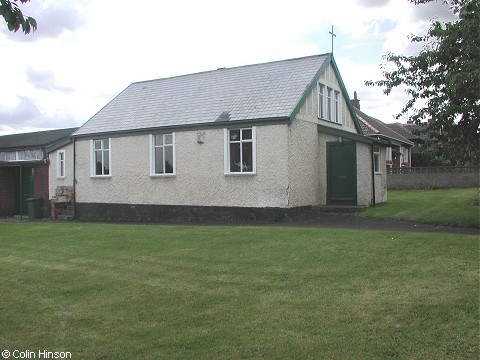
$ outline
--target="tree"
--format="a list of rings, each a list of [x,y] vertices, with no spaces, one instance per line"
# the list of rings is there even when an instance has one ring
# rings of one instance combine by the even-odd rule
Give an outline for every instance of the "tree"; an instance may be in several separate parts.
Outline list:
[[[480,157],[479,119],[480,113],[480,2],[476,0],[444,0],[454,14],[458,14],[458,19],[451,22],[432,20],[426,36],[411,36],[411,43],[423,43],[423,49],[418,55],[408,56],[389,53],[382,57],[393,66],[394,70],[390,70],[384,65],[382,69],[383,80],[365,82],[367,86],[379,86],[384,88],[383,92],[388,96],[394,88],[403,87],[410,98],[397,117],[413,112],[411,119],[418,123],[429,121],[429,132],[440,147],[445,158],[478,165]],[[409,0],[418,5],[436,0]]]
[[[28,16],[24,16],[22,12],[16,3],[19,1],[23,4],[28,2],[31,0],[0,0],[0,15],[2,15],[8,27],[9,31],[17,32],[21,27],[23,32],[27,34],[37,29],[37,24],[36,20],[32,17]]]

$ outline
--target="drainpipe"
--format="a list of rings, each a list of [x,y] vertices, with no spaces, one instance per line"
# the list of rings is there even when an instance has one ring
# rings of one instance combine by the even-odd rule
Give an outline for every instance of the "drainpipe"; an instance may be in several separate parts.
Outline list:
[[[23,182],[22,167],[23,166],[19,165],[20,179],[20,220],[23,220]]]
[[[371,153],[372,165],[371,169],[372,177],[372,202],[374,208],[376,206],[375,187],[375,172],[374,165],[375,167],[374,150],[374,143],[372,143],[371,148]]]
[[[73,194],[73,208],[74,218],[76,218],[76,183],[75,172],[76,166],[75,162],[76,156],[76,149],[75,151],[76,140],[77,139],[73,138],[73,175],[72,173],[73,180],[73,184],[72,188]]]

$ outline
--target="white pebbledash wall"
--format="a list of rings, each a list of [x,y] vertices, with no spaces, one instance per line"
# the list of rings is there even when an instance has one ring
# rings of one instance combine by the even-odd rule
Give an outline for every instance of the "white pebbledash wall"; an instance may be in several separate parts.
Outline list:
[[[49,198],[52,199],[55,197],[55,191],[58,186],[73,186],[73,168],[74,162],[73,155],[73,144],[71,143],[63,147],[49,153]],[[57,153],[62,150],[66,151],[65,152],[65,177],[60,179],[57,175]]]
[[[77,140],[76,145],[77,156],[76,187],[77,202],[86,203],[158,204],[165,205],[264,207],[288,207],[288,180],[285,175],[288,170],[287,155],[288,125],[257,126],[256,136],[257,150],[257,175],[224,175],[224,129],[205,130],[204,144],[197,143],[197,130],[176,132],[176,175],[168,177],[153,177],[149,176],[150,162],[149,134],[120,137],[113,137],[111,145],[111,178],[93,178],[90,173],[90,140]]]

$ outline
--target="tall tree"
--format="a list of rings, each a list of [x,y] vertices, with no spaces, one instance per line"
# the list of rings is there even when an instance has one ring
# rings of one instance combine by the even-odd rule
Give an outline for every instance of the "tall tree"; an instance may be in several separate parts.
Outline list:
[[[37,29],[37,24],[36,20],[32,17],[24,15],[16,3],[19,1],[23,4],[28,2],[31,0],[0,0],[0,15],[2,15],[6,23],[9,30],[15,32],[22,28],[22,31],[26,34]]]
[[[458,19],[450,22],[432,20],[428,33],[424,36],[411,36],[411,43],[423,43],[423,49],[418,55],[408,56],[389,53],[382,57],[394,67],[381,66],[384,79],[375,81],[365,81],[366,85],[384,87],[383,91],[387,96],[396,87],[404,88],[410,98],[397,117],[408,113],[416,123],[428,121],[430,134],[440,145],[445,157],[477,165],[480,158],[480,140],[479,136],[480,118],[480,0],[444,0],[443,2],[449,5],[452,12],[458,15]],[[417,5],[437,0],[409,0]]]

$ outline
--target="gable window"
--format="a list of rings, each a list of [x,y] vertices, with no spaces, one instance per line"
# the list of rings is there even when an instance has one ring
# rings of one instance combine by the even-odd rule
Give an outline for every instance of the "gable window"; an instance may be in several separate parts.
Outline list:
[[[109,139],[91,140],[92,162],[92,176],[111,176],[111,139]]]
[[[150,164],[150,176],[165,175],[175,175],[175,133],[166,133],[168,134],[150,135],[150,144],[151,149]]]
[[[318,118],[340,124],[342,123],[341,116],[341,93],[333,88],[325,86],[324,84],[318,83]]]
[[[376,173],[380,173],[380,149],[379,147],[375,147],[373,148],[373,152],[374,172]]]
[[[57,151],[57,178],[64,178],[65,176],[65,150],[61,150]]]
[[[256,127],[251,128],[235,129],[224,129],[225,145],[224,151],[225,155],[225,174],[252,174],[256,173]]]
[[[325,97],[324,90],[325,92],[325,87],[324,85],[319,83],[318,86],[318,92],[319,96],[318,101],[318,117],[321,118],[325,118],[325,100],[324,95]]]

